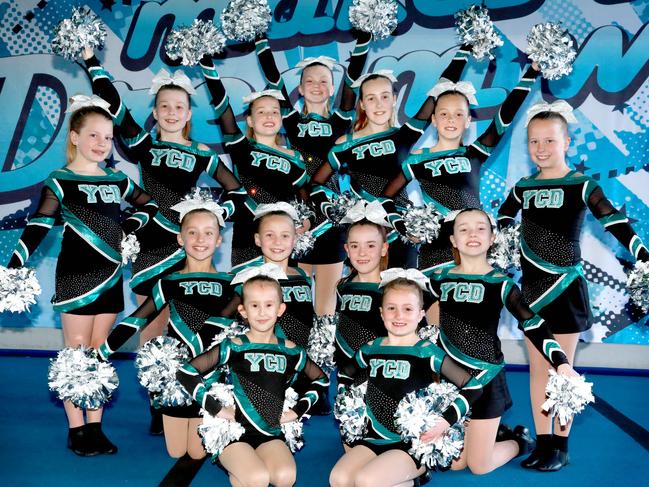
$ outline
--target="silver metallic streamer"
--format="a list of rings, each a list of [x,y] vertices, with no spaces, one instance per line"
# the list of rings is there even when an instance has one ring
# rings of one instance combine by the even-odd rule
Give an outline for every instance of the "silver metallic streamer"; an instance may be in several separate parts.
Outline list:
[[[356,386],[352,386],[337,395],[334,407],[334,416],[339,422],[340,431],[346,443],[351,443],[356,440],[363,438],[366,432],[367,424],[367,411],[365,399],[367,388],[367,382]]]
[[[340,225],[340,221],[345,217],[350,209],[357,204],[360,199],[355,195],[349,192],[344,192],[342,193],[333,195],[330,199],[331,206],[328,211],[328,217],[334,225]]]
[[[54,53],[70,60],[75,60],[81,58],[83,50],[87,47],[91,48],[95,50],[103,46],[107,33],[103,22],[89,9],[85,7],[78,7],[73,9],[71,18],[62,20],[54,30],[54,35],[51,46]]]
[[[23,312],[28,310],[29,306],[36,303],[35,297],[41,294],[42,290],[36,276],[35,270],[31,268],[23,267],[12,269],[0,266],[0,313],[5,311],[18,312]]]
[[[462,43],[471,45],[473,55],[477,60],[481,60],[485,58],[492,59],[495,57],[492,51],[504,43],[501,37],[495,30],[488,11],[485,7],[473,5],[467,9],[460,11],[455,14],[456,22],[456,28]]]
[[[488,258],[488,262],[492,265],[496,266],[504,271],[511,269],[520,269],[520,223],[503,228],[496,232],[494,244],[492,246]]]
[[[227,338],[243,335],[249,331],[249,327],[246,326],[238,322],[233,323],[222,332],[216,335],[215,336],[210,344],[207,348],[208,350],[221,343]]]
[[[431,384],[427,387],[410,393],[399,403],[395,416],[395,424],[400,431],[403,439],[411,444],[410,453],[429,469],[448,467],[454,459],[459,457],[463,447],[464,439],[464,425],[466,418],[462,418],[455,424],[450,427],[436,440],[424,443],[420,440],[420,436],[434,426],[441,418],[441,414],[451,405],[458,395],[458,390],[453,384],[443,382]]]
[[[580,413],[588,403],[594,402],[594,397],[592,393],[592,383],[586,382],[583,376],[572,377],[560,375],[553,369],[549,369],[549,379],[545,390],[547,399],[541,406],[542,410],[547,412],[552,416],[557,416],[561,426],[565,426],[571,421],[575,414]]]
[[[207,411],[201,409],[203,420],[202,424],[198,426],[198,434],[201,436],[203,445],[206,451],[214,456],[218,456],[223,450],[227,446],[234,441],[238,440],[245,431],[243,427],[240,423],[215,416],[210,415]],[[232,391],[233,386],[216,382],[207,393],[219,401],[223,407],[235,407],[234,399]]]
[[[439,215],[432,204],[428,204],[422,207],[418,207],[412,206],[407,208],[402,217],[406,228],[407,234],[416,238],[425,243],[430,243],[438,238],[440,227]],[[407,243],[412,243],[407,237],[401,236],[402,240]]]
[[[335,366],[334,354],[335,348],[335,335],[337,326],[339,319],[338,313],[331,315],[314,316],[313,326],[310,332],[307,351],[309,358],[326,371],[331,371]]]
[[[397,2],[393,0],[354,0],[349,9],[349,18],[351,25],[361,31],[370,33],[374,39],[385,39],[395,30],[398,24],[397,14],[398,6]]]
[[[434,344],[437,342],[439,335],[439,326],[432,324],[434,325],[428,325],[422,328],[418,331],[418,335],[420,339],[424,340],[428,340]]]
[[[256,37],[264,33],[268,30],[272,17],[270,8],[268,4],[267,0],[231,0],[223,11],[220,16],[222,29],[227,39],[247,42],[254,41]]]
[[[282,424],[281,425],[281,429],[284,435],[286,444],[293,453],[299,450],[304,446],[303,425],[302,419],[297,419],[297,420]],[[293,388],[290,387],[285,390],[285,399],[283,407],[283,412],[286,412],[297,404],[299,397],[297,393]]]
[[[168,36],[165,46],[165,50],[169,58],[173,60],[181,59],[182,65],[191,66],[197,65],[203,56],[208,55],[213,55],[221,52],[224,48],[227,40],[225,36],[217,26],[211,21],[206,21],[195,19],[191,26],[181,27],[172,31]]]
[[[121,243],[122,264],[125,265],[130,261],[135,262],[140,251],[140,245],[135,234],[131,233],[124,238]]]
[[[158,336],[148,341],[138,350],[135,361],[139,383],[154,395],[154,402],[156,406],[179,406],[191,404],[193,398],[176,379],[176,372],[182,365],[190,359],[189,351],[179,340],[166,336]]]
[[[629,273],[626,285],[632,301],[646,313],[649,311],[649,262],[637,261],[632,271]]]
[[[537,63],[543,77],[549,80],[555,80],[571,73],[573,63],[576,57],[576,50],[572,39],[567,30],[563,29],[559,23],[548,23],[536,24],[527,36],[528,45],[527,52],[529,58]]]
[[[299,259],[313,249],[316,239],[313,235],[313,231],[305,231],[304,233],[297,235],[297,237],[292,254],[293,259]]]
[[[49,389],[57,394],[58,398],[63,401],[69,400],[76,406],[83,409],[97,409],[103,406],[110,398],[112,394],[118,386],[119,382],[116,372],[112,364],[99,360],[96,351],[87,347],[81,346],[77,348],[67,347],[58,352],[56,358],[50,360],[48,375]]]

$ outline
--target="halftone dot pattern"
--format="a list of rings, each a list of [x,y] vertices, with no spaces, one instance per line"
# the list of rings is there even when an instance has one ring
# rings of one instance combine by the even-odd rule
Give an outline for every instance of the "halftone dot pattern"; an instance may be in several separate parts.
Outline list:
[[[625,114],[629,115],[635,115],[635,118],[631,116],[631,120],[635,121],[643,127],[649,126],[649,78],[641,86],[631,99],[629,99],[626,103],[629,107],[625,110]],[[637,137],[637,134],[633,135]]]
[[[496,172],[488,169],[483,171],[480,182],[480,196],[482,207],[493,214],[496,214],[498,207],[504,202],[506,187],[506,179]]]
[[[51,120],[44,111],[40,103],[34,103],[30,110],[23,135],[16,153],[12,169],[17,169],[33,162],[45,149],[53,134],[53,124]]]
[[[40,86],[37,90],[36,99],[40,105],[45,115],[49,120],[54,128],[57,124],[60,116],[61,108],[61,103],[55,91],[47,87]]]
[[[549,22],[561,22],[562,26],[569,31],[572,36],[581,44],[589,33],[594,29],[594,26],[585,20],[584,14],[580,8],[572,3],[573,2],[544,2],[542,7],[539,9],[539,13]]]
[[[34,14],[34,20],[31,22],[36,22],[43,33],[50,39],[53,37],[54,30],[60,21],[71,16],[72,8],[80,3],[68,0],[49,0],[44,8],[35,8],[32,10]]]
[[[646,129],[648,123],[646,102],[643,102],[637,110],[630,107],[626,109],[626,114],[635,122],[643,127],[643,130],[637,133],[621,132],[618,133],[619,138],[623,141],[629,154],[626,160],[628,166],[632,166],[637,169],[647,166],[646,153],[646,149],[649,144],[649,136]],[[646,82],[642,89],[646,91]]]
[[[16,4],[11,4],[4,16],[0,21],[0,39],[6,43],[8,49],[12,56],[42,53],[47,53],[51,52],[48,38],[34,21],[28,21],[23,18],[30,9],[20,10]],[[14,32],[14,27],[19,24],[22,28],[17,32]]]

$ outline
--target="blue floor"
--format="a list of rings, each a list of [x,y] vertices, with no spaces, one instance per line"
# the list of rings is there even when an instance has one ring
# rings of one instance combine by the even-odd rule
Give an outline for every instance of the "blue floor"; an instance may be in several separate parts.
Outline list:
[[[67,430],[63,408],[47,391],[47,358],[3,356],[0,360],[0,460],[1,482],[3,486],[90,486],[94,487],[122,485],[137,486],[157,486],[177,461],[167,456],[162,437],[150,437],[147,433],[149,415],[146,397],[136,380],[132,360],[114,360],[120,379],[120,389],[105,414],[104,429],[119,448],[117,455],[80,458],[65,448]],[[590,374],[587,378],[595,383],[594,392],[617,411],[639,425],[635,432],[644,435],[644,446],[591,406],[576,419],[570,442],[571,464],[558,473],[548,474],[523,469],[513,462],[485,476],[474,476],[467,472],[449,472],[437,474],[428,486],[518,485],[535,486],[613,485],[622,481],[645,482],[649,467],[649,454],[645,429],[649,429],[649,377],[612,376]],[[326,486],[329,471],[341,453],[337,431],[331,418],[313,417],[305,427],[306,447],[296,455],[298,466],[298,486]],[[524,372],[508,372],[508,380],[515,405],[505,416],[504,421],[510,424],[531,423],[527,385],[528,375]],[[229,485],[224,473],[206,461],[190,485],[215,487]]]

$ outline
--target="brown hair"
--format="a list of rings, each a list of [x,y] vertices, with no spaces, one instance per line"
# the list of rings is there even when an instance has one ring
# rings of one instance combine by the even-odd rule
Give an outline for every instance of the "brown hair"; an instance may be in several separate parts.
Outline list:
[[[241,300],[242,304],[245,303],[246,289],[253,284],[258,283],[267,284],[276,288],[280,303],[283,302],[283,294],[280,283],[276,280],[268,276],[264,275],[258,275],[249,279],[243,283],[241,294]]]
[[[293,220],[291,216],[287,213],[283,211],[273,211],[265,214],[261,217],[256,220],[256,227],[255,232],[258,233],[262,223],[267,217],[274,216],[284,216],[288,218],[292,223],[294,221]]]
[[[252,116],[252,110],[255,103],[259,100],[265,98],[271,98],[276,99],[270,95],[266,95],[255,99],[250,103],[246,112],[246,116]],[[255,136],[254,131],[251,127],[247,125],[246,132],[246,137],[251,140],[256,140]],[[278,145],[283,145],[283,140],[282,136],[278,132],[275,137],[275,143]],[[279,105],[279,100],[277,100],[277,101]],[[280,109],[281,111],[281,104]],[[281,115],[280,118],[281,121]]]
[[[329,72],[331,76],[331,80],[332,86],[334,80],[333,73],[329,67],[320,62],[316,62],[304,67],[301,72],[300,77],[300,86],[302,83],[305,70],[311,67],[320,66],[326,68]],[[330,100],[326,100],[324,118],[328,117],[330,114]],[[302,115],[308,115],[308,109],[307,111],[306,100],[302,107]]]
[[[540,112],[533,116],[529,121],[528,126],[535,120],[555,120],[560,122],[563,127],[566,136],[570,136],[569,135],[568,123],[564,116],[559,113],[550,111],[543,111],[545,112]]]
[[[180,222],[180,227],[182,231],[183,226],[188,220],[190,216],[201,213],[206,213],[212,215],[212,216],[215,220],[217,224],[216,226],[220,231],[220,226],[218,222],[218,220],[215,214],[211,211],[205,208],[197,208],[189,211],[185,214]]]
[[[373,226],[378,230],[382,240],[384,244],[387,242],[387,238],[388,232],[386,227],[366,219],[363,219],[353,223],[347,228],[345,241],[347,242],[349,239],[349,235],[352,229],[358,226]],[[379,267],[380,271],[386,270],[388,266],[388,255],[386,255],[381,257]],[[350,277],[356,276],[357,272],[351,264],[348,258],[346,260],[346,265],[351,269],[350,273]]]
[[[398,278],[386,284],[383,288],[383,295],[382,304],[388,291],[398,289],[405,289],[413,291],[418,297],[420,309],[423,309],[423,292],[421,288],[414,282],[408,279],[404,278]]]
[[[436,99],[435,100],[435,104],[433,112],[435,113],[438,104],[440,100],[441,99],[446,96],[456,95],[460,96],[466,101],[467,107],[467,111],[470,112],[470,103],[466,95],[456,90],[448,90],[438,95]]]
[[[392,81],[386,77],[378,74],[372,74],[363,80],[359,89],[359,93],[358,100],[356,106],[356,113],[355,122],[353,128],[353,132],[359,131],[366,127],[369,121],[367,115],[365,111],[361,106],[361,101],[363,97],[363,87],[366,82],[378,79],[384,79],[389,82],[392,87]],[[393,115],[390,122],[390,126],[394,126],[394,117],[395,115],[393,110]],[[394,87],[393,89],[393,95],[394,93]]]
[[[112,122],[112,118],[110,114],[102,108],[95,106],[88,106],[86,107],[82,107],[71,114],[68,125],[68,133],[66,139],[66,158],[67,164],[71,163],[77,155],[76,146],[72,143],[70,133],[73,131],[78,134],[85,124],[86,118],[91,115],[96,115],[101,116]]]
[[[160,92],[167,90],[168,91],[179,91],[184,93],[187,95],[188,105],[188,110],[191,110],[191,97],[189,93],[183,88],[179,86],[171,84],[168,84],[161,87],[158,91],[155,96],[154,102],[154,106],[157,106],[157,102]],[[187,140],[191,140],[190,136],[191,126],[191,120],[188,120],[183,128],[182,132],[182,136]],[[159,126],[159,124],[156,128],[156,135],[159,140],[161,133]]]
[[[491,219],[485,210],[480,208],[470,207],[461,210],[457,214],[453,220],[447,227],[446,231],[448,232],[448,239],[454,233],[455,225],[458,216],[464,213],[476,211],[484,214],[489,222],[492,233],[493,233],[494,229]],[[461,263],[461,257],[458,249],[454,246],[452,246],[452,252],[454,261],[457,266]],[[441,229],[444,229],[443,225]]]

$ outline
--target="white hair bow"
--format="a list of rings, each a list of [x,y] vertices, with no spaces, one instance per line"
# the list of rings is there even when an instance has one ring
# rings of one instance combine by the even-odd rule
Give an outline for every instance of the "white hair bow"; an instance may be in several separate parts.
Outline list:
[[[526,126],[528,125],[533,117],[541,113],[547,112],[551,112],[559,114],[565,119],[567,123],[579,123],[573,113],[573,108],[564,100],[557,100],[550,104],[544,102],[538,103],[529,108],[526,114]]]
[[[66,112],[67,113],[71,113],[76,111],[84,107],[90,107],[94,106],[102,109],[109,113],[110,113],[110,103],[98,96],[93,94],[94,95],[89,96],[81,94],[76,94],[70,98],[70,105]]]
[[[224,217],[225,209],[213,200],[211,193],[207,190],[196,187],[191,193],[186,196],[184,200],[171,207],[171,209],[177,211],[179,214],[179,221],[181,221],[187,213],[193,210],[202,209],[209,211],[215,215],[220,226],[224,226]]]
[[[189,94],[193,96],[196,92],[188,76],[180,70],[177,70],[171,74],[163,68],[153,77],[151,87],[148,94],[156,94],[163,86],[170,85],[175,85],[185,90]]]
[[[327,56],[320,56],[316,57],[308,57],[301,61],[297,63],[296,67],[303,69],[314,64],[321,64],[325,66],[332,71],[336,69],[336,61],[334,58]]]
[[[266,204],[261,204],[255,209],[254,214],[254,221],[270,213],[275,212],[281,212],[285,213],[295,221],[298,221],[299,217],[297,212],[295,208],[290,204],[286,202],[276,202],[278,203]]]
[[[265,276],[276,280],[287,279],[285,272],[277,265],[273,263],[266,263],[260,266],[252,266],[244,269],[237,273],[231,282],[232,285],[243,283],[254,277],[261,276]]]
[[[264,96],[269,96],[281,101],[286,100],[280,90],[272,89],[268,89],[262,91],[254,92],[244,97],[243,98],[243,103],[249,105],[257,99]]]
[[[413,282],[424,291],[428,291],[430,282],[428,278],[419,270],[412,268],[407,269],[399,268],[390,268],[380,273],[381,280],[379,286],[380,287],[384,287],[391,282],[399,278],[403,278]]]
[[[475,98],[476,91],[472,83],[465,81],[461,81],[456,83],[443,78],[426,94],[436,99],[443,93],[455,91],[464,95],[468,100],[470,105],[477,105],[478,103],[476,97]]]
[[[364,200],[360,200],[352,207],[348,211],[345,216],[341,219],[341,223],[355,223],[364,219],[366,219],[382,226],[391,227],[391,224],[387,220],[388,215],[379,200],[374,200],[370,202]]]
[[[375,72],[362,75],[351,85],[351,88],[359,88],[367,78],[374,75],[383,77],[388,79],[392,83],[396,83],[397,79],[394,75],[392,70],[381,69]]]

